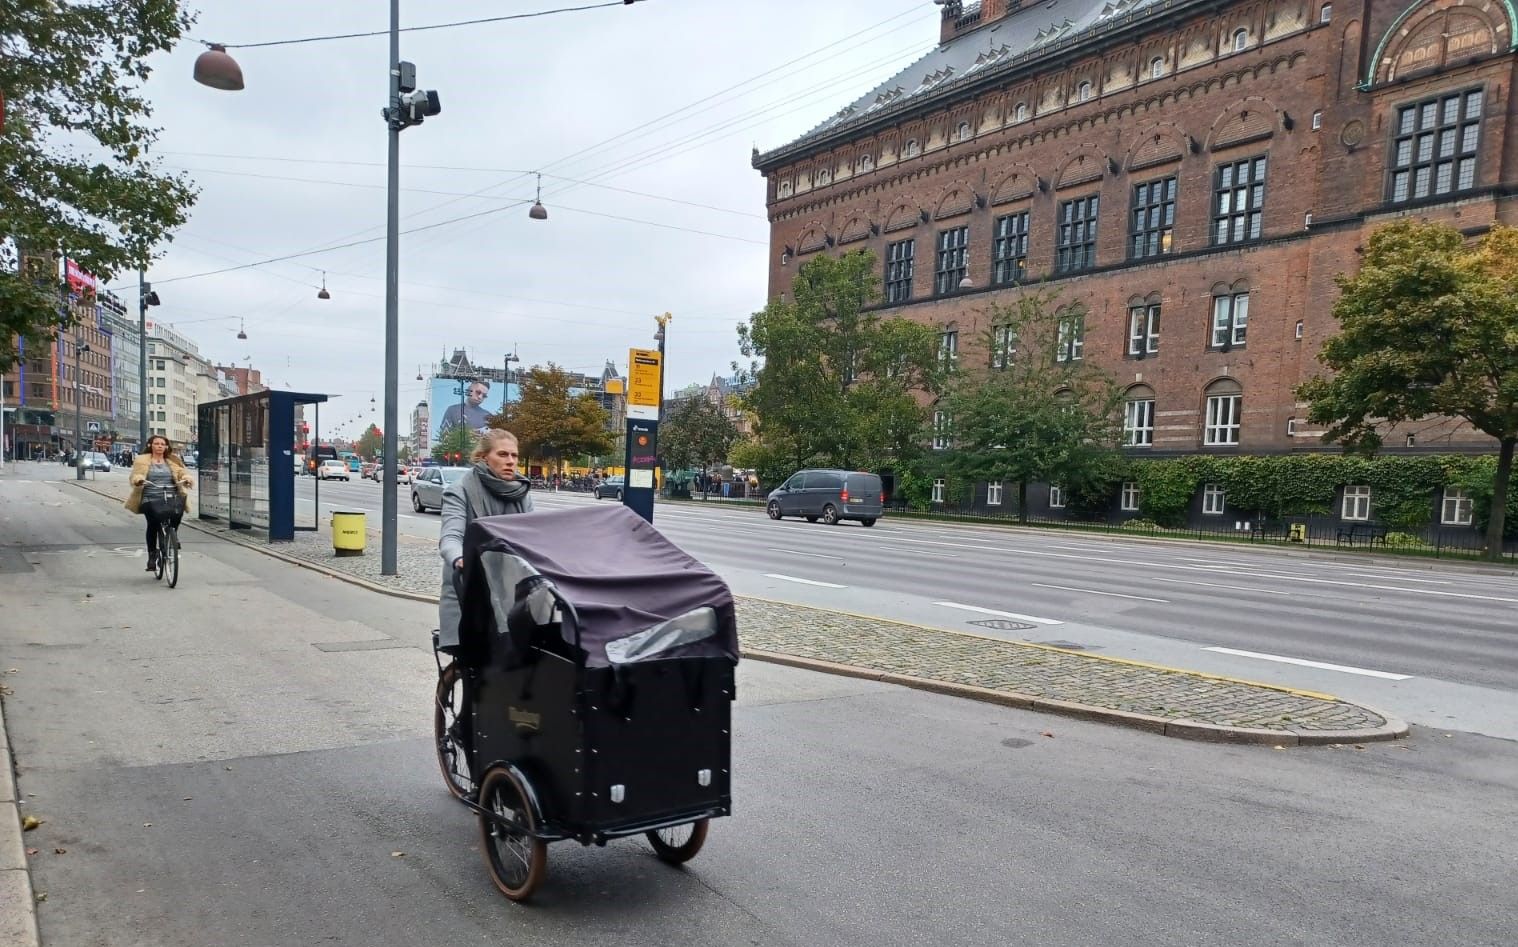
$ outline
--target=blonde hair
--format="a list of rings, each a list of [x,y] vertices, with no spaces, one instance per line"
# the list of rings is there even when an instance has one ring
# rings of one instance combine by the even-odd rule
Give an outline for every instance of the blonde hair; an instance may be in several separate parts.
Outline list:
[[[515,434],[507,430],[496,428],[488,428],[479,434],[476,443],[471,459],[476,462],[484,461],[493,450],[498,442],[509,440],[515,447],[519,443]]]

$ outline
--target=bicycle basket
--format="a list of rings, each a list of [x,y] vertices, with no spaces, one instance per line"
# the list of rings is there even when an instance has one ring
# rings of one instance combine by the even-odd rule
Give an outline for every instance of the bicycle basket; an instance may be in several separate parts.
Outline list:
[[[177,489],[169,487],[146,486],[144,490],[141,506],[142,511],[157,518],[164,518],[177,515],[183,515],[185,508],[184,497],[180,495]]]

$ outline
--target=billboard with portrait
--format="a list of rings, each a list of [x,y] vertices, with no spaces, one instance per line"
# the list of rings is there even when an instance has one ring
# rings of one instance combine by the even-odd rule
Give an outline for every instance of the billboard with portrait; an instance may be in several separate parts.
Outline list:
[[[433,376],[429,393],[429,410],[432,443],[436,443],[443,431],[460,423],[461,416],[471,430],[477,431],[487,426],[488,418],[500,412],[506,389],[499,381],[459,379]]]

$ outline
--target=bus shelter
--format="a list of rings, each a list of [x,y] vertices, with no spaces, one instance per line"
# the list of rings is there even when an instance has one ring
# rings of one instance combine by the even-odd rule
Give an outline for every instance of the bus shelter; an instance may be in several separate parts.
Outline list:
[[[309,523],[296,523],[295,471],[303,456],[297,445],[317,441],[319,430],[319,405],[329,399],[323,394],[268,390],[199,405],[197,410],[198,502],[200,519],[218,520],[235,529],[258,529],[266,532],[269,541],[292,541],[296,530],[316,531],[317,507],[313,503]],[[313,406],[311,422],[304,419],[306,405]]]

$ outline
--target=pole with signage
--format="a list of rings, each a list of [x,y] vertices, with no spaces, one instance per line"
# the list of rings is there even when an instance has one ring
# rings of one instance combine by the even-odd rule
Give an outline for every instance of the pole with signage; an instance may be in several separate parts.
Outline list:
[[[629,353],[629,378],[627,400],[625,471],[623,503],[652,524],[657,463],[657,437],[659,422],[659,393],[662,358],[658,351],[631,349]]]

